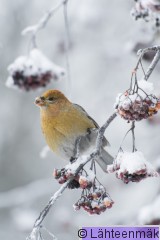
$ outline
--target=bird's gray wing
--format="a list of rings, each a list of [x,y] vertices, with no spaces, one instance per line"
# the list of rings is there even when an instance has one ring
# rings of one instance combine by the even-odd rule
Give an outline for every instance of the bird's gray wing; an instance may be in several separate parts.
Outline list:
[[[95,127],[95,128],[99,129],[100,127],[96,121],[90,116],[88,114],[85,110],[84,108],[77,104],[73,104],[74,106],[84,113],[85,113],[86,116],[94,123]],[[103,139],[103,147],[108,146],[110,146],[110,144],[106,138],[104,136]]]

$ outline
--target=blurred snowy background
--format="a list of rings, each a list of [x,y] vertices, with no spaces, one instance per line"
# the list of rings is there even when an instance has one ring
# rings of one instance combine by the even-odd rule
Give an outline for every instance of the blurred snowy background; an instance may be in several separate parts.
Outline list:
[[[52,174],[54,167],[61,168],[65,163],[50,152],[45,159],[40,157],[40,153],[45,144],[40,127],[39,110],[33,103],[35,98],[42,92],[38,91],[28,93],[6,88],[5,83],[8,76],[7,69],[8,65],[20,55],[27,54],[28,48],[29,36],[21,37],[21,32],[25,27],[35,24],[48,9],[59,1],[57,0],[34,1],[20,0],[14,1],[0,0],[0,27],[1,31],[0,42],[0,90],[1,94],[0,131],[0,239],[24,239],[31,230],[34,222],[52,194],[59,188],[58,182],[53,179]],[[71,40],[70,59],[72,83],[71,99],[85,108],[88,113],[101,125],[113,111],[113,106],[116,95],[129,87],[130,77],[131,72],[135,65],[137,60],[136,54],[131,51],[132,47],[139,42],[150,42],[153,34],[151,27],[143,21],[135,22],[130,15],[130,11],[134,4],[132,0],[128,1],[120,0],[100,0],[69,0],[68,12]],[[160,200],[156,200],[160,189],[159,177],[147,179],[137,184],[135,183],[124,184],[113,175],[107,175],[98,170],[98,177],[106,187],[115,203],[112,208],[99,216],[89,216],[84,211],[74,212],[72,206],[79,197],[80,191],[67,190],[46,218],[45,225],[51,231],[61,240],[78,239],[77,232],[79,226],[95,226],[117,224],[144,224],[160,218],[157,211],[160,206]],[[49,22],[46,28],[38,33],[38,46],[42,52],[57,64],[65,68],[65,62],[64,43],[65,35],[63,15],[63,10],[61,8]],[[136,123],[136,146],[150,162],[157,163],[160,158],[159,136],[160,128],[160,116],[155,116],[155,120]],[[109,152],[116,156],[121,141],[129,127],[126,122],[118,117],[107,130],[106,135],[111,145]],[[67,94],[65,79],[58,82],[53,82],[45,89],[52,88],[58,89]],[[158,94],[160,94],[159,70],[159,64],[149,80],[154,82]],[[125,150],[131,150],[131,140],[128,136],[124,145]]]

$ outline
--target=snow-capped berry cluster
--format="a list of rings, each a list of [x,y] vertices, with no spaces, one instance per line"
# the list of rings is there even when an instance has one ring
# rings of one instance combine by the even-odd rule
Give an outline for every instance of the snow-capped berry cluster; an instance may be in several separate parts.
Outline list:
[[[135,7],[132,9],[131,13],[132,15],[135,19],[136,20],[141,18],[145,20],[146,21],[155,21],[156,28],[160,26],[160,15],[159,17],[160,11],[160,4],[159,0],[136,0]]]
[[[119,94],[116,100],[115,108],[121,117],[129,121],[139,121],[143,119],[146,119],[152,116],[157,113],[160,107],[160,102],[158,98],[153,94],[151,94],[152,90],[150,88],[149,90],[150,84],[143,80],[142,80],[137,83],[139,84],[136,92],[131,91],[133,90],[128,90],[123,94]]]
[[[65,183],[69,178],[73,177],[73,180],[69,183],[68,188],[72,189],[76,188],[89,189],[92,187],[93,183],[93,181],[88,177],[81,174],[83,174],[83,170],[79,172],[75,177],[74,175],[74,171],[73,173],[72,169],[64,168],[62,169],[54,169],[53,176],[56,177],[54,178],[59,180],[57,181],[61,184]]]
[[[9,74],[6,84],[9,87],[15,87],[25,91],[34,90],[38,88],[44,87],[48,84],[49,84],[52,79],[57,80],[61,78],[65,73],[63,69],[60,67],[56,65],[49,60],[37,49],[33,49],[29,54],[28,56],[21,56],[16,59],[8,68]]]
[[[80,199],[76,202],[73,206],[76,211],[81,209],[82,208],[90,214],[92,215],[94,214],[98,214],[98,215],[105,211],[107,209],[111,208],[113,204],[114,203],[110,197],[106,192],[105,188],[101,185],[99,186],[94,186],[94,188],[90,190],[87,190],[87,192],[83,192]]]
[[[148,96],[144,99],[142,99],[140,95],[138,93],[130,94],[129,92],[125,92],[124,94],[119,97],[119,102],[116,108],[120,116],[126,120],[131,121],[139,121],[143,119],[146,119],[152,116],[158,112],[158,110],[157,106],[159,103],[157,98],[153,95]]]
[[[125,183],[134,182],[138,182],[148,177],[158,177],[159,175],[154,169],[150,163],[146,161],[146,160],[143,155],[142,152],[137,151],[135,152],[124,152],[120,151],[117,156],[112,165],[109,165],[107,169],[108,172],[112,172],[116,171],[116,177],[120,179]]]

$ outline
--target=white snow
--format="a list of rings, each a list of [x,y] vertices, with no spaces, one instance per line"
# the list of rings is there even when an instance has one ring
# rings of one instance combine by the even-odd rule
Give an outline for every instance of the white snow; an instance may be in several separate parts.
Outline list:
[[[81,164],[86,162],[87,158],[87,156],[82,156],[80,157],[76,160],[77,161],[71,164],[72,163],[70,163],[65,166],[65,169],[67,169],[67,171],[73,174],[75,173],[78,168]],[[92,182],[94,181],[95,177],[95,173],[85,165],[85,169],[87,173],[87,178],[86,176],[82,176],[79,178],[86,180],[86,179]]]
[[[84,163],[87,159],[87,156],[82,156],[80,157],[73,163],[72,164],[70,163],[65,166],[66,169],[70,169],[72,173],[75,173],[76,169],[80,166],[80,164]]]
[[[118,105],[120,108],[121,106],[126,110],[128,110],[133,102],[137,99],[139,100],[139,96],[138,98],[137,93],[130,95],[126,95],[126,96],[123,94],[119,93],[116,98],[116,103],[115,101],[114,107],[116,107]]]
[[[160,194],[155,200],[155,201],[151,203],[152,204],[146,206],[141,209],[139,214],[138,219],[139,224],[147,224],[153,221],[153,220],[157,220],[159,219],[160,221]]]
[[[146,160],[143,155],[142,153],[137,151],[138,152],[126,152],[122,153],[124,152],[119,152],[119,154],[118,154],[116,159],[117,165],[120,165],[120,171],[124,172],[127,168],[127,171],[131,174],[138,170],[145,169],[146,167]]]
[[[5,86],[6,84],[6,87],[17,89],[16,85],[14,85],[14,82],[12,77],[10,76],[9,76],[6,81]]]
[[[138,81],[138,86],[145,92],[149,95],[153,93],[154,89],[153,83],[149,82],[145,80],[142,80]]]

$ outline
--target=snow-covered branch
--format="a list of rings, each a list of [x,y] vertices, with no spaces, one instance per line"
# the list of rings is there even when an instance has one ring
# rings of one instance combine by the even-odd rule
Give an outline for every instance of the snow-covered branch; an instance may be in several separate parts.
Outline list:
[[[156,52],[156,53],[153,59],[146,72],[143,79],[145,80],[149,80],[148,79],[152,73],[158,62],[160,58],[160,46],[152,46],[154,47],[149,47],[144,49],[140,49],[138,52],[138,55],[140,55],[139,62],[138,60],[137,66],[138,66],[143,57],[145,53],[152,51],[153,53],[153,51]]]
[[[22,35],[24,35],[28,34],[28,33],[32,35],[31,39],[34,47],[36,47],[36,35],[41,29],[45,28],[47,24],[50,19],[55,13],[56,12],[60,9],[62,5],[66,3],[69,0],[61,0],[57,5],[53,7],[45,13],[45,15],[41,18],[37,24],[27,27],[22,31]]]
[[[73,174],[69,177],[68,181],[65,182],[61,187],[50,199],[48,203],[42,211],[39,216],[35,222],[33,229],[27,240],[36,240],[36,236],[38,235],[40,231],[41,225],[51,208],[55,203],[57,200],[63,193],[74,179],[87,163],[91,161],[92,159],[96,159],[100,154],[100,151],[102,143],[103,136],[106,129],[115,118],[116,118],[117,114],[114,112],[108,119],[103,126],[99,129],[98,134],[95,150],[88,156],[83,159],[76,159],[78,160],[74,163],[70,165],[72,165],[72,169],[75,169]],[[109,204],[109,203],[110,202],[106,203]]]

